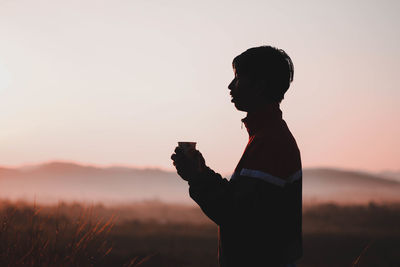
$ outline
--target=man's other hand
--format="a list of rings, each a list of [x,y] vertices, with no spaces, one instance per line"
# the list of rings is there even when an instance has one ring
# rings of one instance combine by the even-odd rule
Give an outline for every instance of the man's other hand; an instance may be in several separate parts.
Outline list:
[[[206,170],[205,161],[201,153],[197,150],[191,150],[186,153],[179,147],[175,147],[175,153],[171,155],[171,159],[173,160],[173,164],[176,168],[178,174],[183,180],[190,181],[194,179],[202,172]]]

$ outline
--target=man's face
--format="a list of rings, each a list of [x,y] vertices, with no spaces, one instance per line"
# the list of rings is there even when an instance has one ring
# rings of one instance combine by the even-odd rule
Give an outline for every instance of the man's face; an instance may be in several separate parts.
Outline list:
[[[227,86],[230,91],[230,95],[232,96],[231,102],[233,102],[236,108],[241,111],[249,111],[260,101],[257,90],[257,86],[255,86],[255,82],[251,79],[245,75],[239,75],[234,67],[233,71],[235,76],[231,83]]]

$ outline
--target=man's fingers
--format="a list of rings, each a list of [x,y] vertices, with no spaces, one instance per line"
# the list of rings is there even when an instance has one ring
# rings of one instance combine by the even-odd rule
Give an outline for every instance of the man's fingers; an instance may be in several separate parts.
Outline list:
[[[177,155],[176,154],[172,154],[171,157],[172,160],[175,161],[177,157]]]
[[[178,147],[176,147],[174,151],[176,154],[183,154],[184,152],[182,148]]]
[[[172,160],[176,162],[177,161],[183,161],[184,159],[184,155],[180,154],[172,154],[171,157]]]
[[[171,158],[173,161],[173,165],[178,168],[183,168],[181,167],[185,166],[185,162],[183,156],[180,156],[176,154],[172,154],[171,157]]]

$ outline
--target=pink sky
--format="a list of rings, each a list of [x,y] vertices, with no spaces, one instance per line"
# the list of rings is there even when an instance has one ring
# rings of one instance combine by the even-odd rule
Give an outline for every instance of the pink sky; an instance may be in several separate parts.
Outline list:
[[[400,93],[398,86],[398,65],[400,61],[399,1],[335,1],[327,4],[320,1],[295,2],[291,1],[203,1],[196,3],[189,1],[47,1],[0,1],[0,165],[18,165],[54,160],[62,160],[103,165],[116,164],[134,166],[148,166],[173,169],[169,158],[178,140],[196,141],[209,166],[223,173],[232,172],[247,142],[247,134],[240,121],[246,114],[235,110],[230,101],[227,86],[233,76],[231,65],[232,58],[250,47],[267,44],[282,48],[291,56],[295,66],[294,81],[281,106],[285,119],[298,142],[304,167],[324,166],[375,171],[386,169],[400,170]]]

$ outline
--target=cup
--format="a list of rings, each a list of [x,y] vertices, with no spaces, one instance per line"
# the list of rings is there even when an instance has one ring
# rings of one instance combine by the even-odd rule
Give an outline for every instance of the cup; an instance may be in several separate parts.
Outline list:
[[[196,142],[178,142],[178,145],[184,152],[186,154],[190,151],[192,151],[196,149]]]

